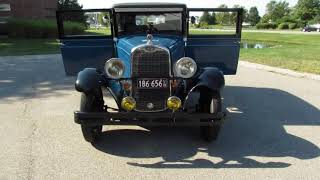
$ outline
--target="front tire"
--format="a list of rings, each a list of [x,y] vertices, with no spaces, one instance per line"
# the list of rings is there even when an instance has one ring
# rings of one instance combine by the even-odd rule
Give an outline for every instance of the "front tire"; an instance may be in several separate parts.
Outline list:
[[[103,112],[103,107],[104,105],[101,89],[98,94],[98,95],[89,94],[87,95],[83,93],[82,94],[81,96],[80,109],[81,112]],[[102,131],[102,125],[96,126],[81,125],[82,133],[84,137],[84,139],[88,142],[93,143],[101,133]]]
[[[206,113],[215,114],[219,112],[221,112],[222,107],[221,106],[221,97],[219,93],[217,92],[213,92],[211,96],[211,100],[207,100],[204,102],[200,104],[202,104],[200,110],[202,113]],[[202,126],[200,127],[200,131],[202,136],[205,141],[210,142],[215,141],[218,137],[221,128],[221,124],[210,124],[212,125]]]

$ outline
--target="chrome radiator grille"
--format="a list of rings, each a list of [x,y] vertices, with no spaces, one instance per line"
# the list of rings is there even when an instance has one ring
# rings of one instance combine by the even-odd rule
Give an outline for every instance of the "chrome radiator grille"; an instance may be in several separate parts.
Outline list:
[[[141,78],[165,78],[170,76],[170,55],[168,50],[156,46],[150,45],[145,45],[137,48],[133,51],[131,56],[132,64],[131,72],[134,79]],[[136,81],[133,81],[133,96],[137,102],[136,109],[138,111],[158,111],[166,109],[166,101],[170,95],[170,87],[163,89],[137,89]],[[152,102],[153,108],[147,106]]]
[[[168,51],[164,49],[151,45],[148,45],[141,47],[134,50],[132,54],[132,76],[135,77],[153,77],[157,78],[162,77],[167,77],[169,76],[170,66],[170,56]]]

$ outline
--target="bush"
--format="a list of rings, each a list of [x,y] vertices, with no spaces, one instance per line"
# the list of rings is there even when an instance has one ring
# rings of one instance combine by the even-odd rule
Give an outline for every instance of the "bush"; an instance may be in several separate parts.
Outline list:
[[[298,28],[298,25],[295,23],[289,23],[289,29],[292,29],[290,30]]]
[[[282,23],[278,25],[278,29],[289,29],[289,24],[285,22],[286,23]]]
[[[58,36],[58,30],[57,25],[55,20],[41,20],[14,18],[10,18],[8,21],[8,33],[9,37],[16,38],[57,38]],[[84,32],[85,28],[85,26],[80,23],[72,22],[64,22],[65,35],[66,34],[80,34]]]
[[[83,34],[86,29],[85,25],[82,24],[77,22],[66,21],[65,23],[64,21],[64,30],[66,35],[78,35]]]
[[[277,25],[278,24],[272,23],[258,23],[256,26],[257,29],[276,29]]]
[[[197,26],[197,28],[205,29],[209,29],[209,26],[207,22],[200,22]]]

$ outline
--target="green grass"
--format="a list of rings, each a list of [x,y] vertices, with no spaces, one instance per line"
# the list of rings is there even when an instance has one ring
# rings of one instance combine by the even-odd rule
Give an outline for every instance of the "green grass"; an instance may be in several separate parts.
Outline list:
[[[273,45],[273,48],[257,49],[241,49],[240,55],[240,59],[251,62],[273,66],[278,67],[285,68],[297,71],[313,73],[320,74],[320,54],[319,56],[320,48],[320,34],[296,34],[274,33],[252,32],[242,32],[242,42],[256,42],[271,45]],[[218,34],[214,31],[201,31],[197,30],[192,33],[197,34]]]
[[[59,46],[59,41],[55,39],[0,39],[0,56],[4,56],[15,55],[13,56],[22,55],[28,55],[43,54],[47,54],[60,53]]]
[[[320,34],[295,34],[273,33],[251,32],[244,32],[242,36],[242,41],[249,42],[257,42],[275,46],[273,48],[257,49],[241,49],[240,58],[243,60],[256,63],[264,64],[277,67],[286,68],[298,71],[320,74]],[[49,54],[54,53],[60,53],[58,40],[54,39],[43,40],[41,39],[0,39],[0,56],[15,55]],[[108,30],[99,29],[101,30],[90,30],[90,33],[107,35]],[[208,33],[215,33],[217,32],[195,30],[193,33],[199,34]]]
[[[55,39],[11,39],[1,38],[0,41],[0,56],[8,56],[12,55],[16,56],[21,55],[27,55],[46,54],[51,54],[60,53],[60,49],[59,40]],[[90,30],[86,30],[86,34],[95,35],[109,35],[111,34],[110,29],[88,29]]]
[[[85,32],[85,34],[96,35],[111,35],[111,31],[110,28],[102,29],[96,29],[90,28],[92,29],[87,29]]]
[[[305,72],[320,74],[320,54],[319,56],[320,48],[320,35],[288,34],[266,33],[249,33],[245,32],[242,37],[242,41],[251,42],[256,42],[274,45],[274,48],[256,49],[241,49],[240,59],[251,62],[269,65],[272,66],[290,69],[298,71]]]

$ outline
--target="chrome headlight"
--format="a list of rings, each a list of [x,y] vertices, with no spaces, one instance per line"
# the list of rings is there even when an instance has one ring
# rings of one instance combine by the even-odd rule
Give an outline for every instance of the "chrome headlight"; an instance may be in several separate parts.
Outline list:
[[[197,67],[196,63],[195,62],[192,58],[188,57],[184,57],[182,58],[176,62],[175,66],[175,70],[176,76],[183,78],[188,78],[192,77],[196,73]]]
[[[112,58],[108,60],[105,64],[105,69],[106,73],[108,76],[109,77],[114,79],[118,79],[122,77],[124,73],[125,69],[125,66],[122,60],[118,58]]]

